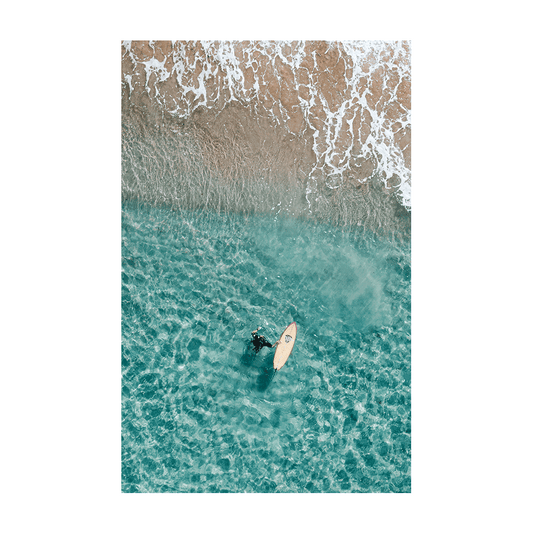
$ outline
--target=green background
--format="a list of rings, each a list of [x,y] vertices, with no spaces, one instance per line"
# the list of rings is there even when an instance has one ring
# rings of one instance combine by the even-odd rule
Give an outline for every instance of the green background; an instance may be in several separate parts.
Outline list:
[[[524,286],[530,282],[529,206],[531,171],[520,165],[520,155],[528,153],[531,135],[525,112],[530,90],[526,18],[514,2],[506,2],[504,11],[467,9],[466,2],[448,2],[437,8],[388,1],[370,7],[352,2],[294,3],[276,1],[258,5],[246,2],[154,3],[85,2],[26,3],[4,12],[2,226],[3,328],[3,518],[7,531],[141,531],[148,527],[267,531],[273,528],[371,528],[375,530],[441,531],[480,529],[487,531],[518,530],[531,487],[525,462],[529,461],[531,348],[524,343],[530,311]],[[100,103],[100,19],[138,17],[404,17],[411,15],[432,17],[432,344],[432,516],[100,516],[100,337]]]

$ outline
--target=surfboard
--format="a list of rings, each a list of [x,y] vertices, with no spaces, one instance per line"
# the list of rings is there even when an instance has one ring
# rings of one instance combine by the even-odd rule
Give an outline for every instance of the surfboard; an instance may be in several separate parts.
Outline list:
[[[295,321],[288,326],[282,334],[279,340],[279,344],[277,345],[273,364],[275,370],[279,370],[283,367],[291,353],[295,343],[296,335],[297,331],[297,327]]]

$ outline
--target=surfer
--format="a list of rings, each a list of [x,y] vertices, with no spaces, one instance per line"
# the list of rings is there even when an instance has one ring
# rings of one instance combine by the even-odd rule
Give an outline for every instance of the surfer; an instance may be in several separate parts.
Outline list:
[[[257,333],[260,328],[259,326],[255,331],[252,332],[252,341],[255,353],[257,353],[264,347],[272,348],[276,346],[279,342],[279,340],[273,345],[267,341],[263,335],[258,335]]]

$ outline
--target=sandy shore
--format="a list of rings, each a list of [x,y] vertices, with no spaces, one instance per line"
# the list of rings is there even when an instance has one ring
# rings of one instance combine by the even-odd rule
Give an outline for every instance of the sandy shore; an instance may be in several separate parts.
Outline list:
[[[223,183],[255,178],[301,190],[304,197],[297,200],[310,209],[323,202],[332,202],[367,193],[374,181],[405,210],[410,211],[410,174],[411,160],[410,137],[410,42],[336,42],[314,41],[284,42],[124,41],[122,45],[122,124],[146,139],[179,137],[189,146],[190,163]],[[170,140],[164,157],[178,159],[184,155],[183,149],[172,148]]]

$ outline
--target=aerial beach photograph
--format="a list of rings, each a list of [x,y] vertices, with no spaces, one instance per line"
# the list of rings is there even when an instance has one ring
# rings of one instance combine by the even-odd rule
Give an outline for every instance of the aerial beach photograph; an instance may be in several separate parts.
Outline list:
[[[285,493],[365,492],[400,493],[411,492],[411,114],[411,50],[409,41],[122,41],[121,48],[122,339],[121,466],[122,492]]]

